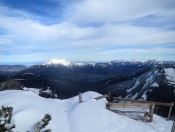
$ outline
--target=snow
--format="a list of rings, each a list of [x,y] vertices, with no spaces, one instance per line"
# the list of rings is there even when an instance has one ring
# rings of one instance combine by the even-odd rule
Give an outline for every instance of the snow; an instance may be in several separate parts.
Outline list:
[[[39,96],[34,93],[27,91],[6,91],[0,93],[0,106],[5,105],[11,106],[14,108],[13,115],[13,120],[15,123],[16,127],[14,130],[14,131],[18,131],[16,130],[23,132],[29,130],[31,131],[34,124],[39,121],[44,117],[44,115],[48,113],[51,114],[52,118],[52,120],[46,128],[48,129],[51,128],[53,132],[57,132],[59,130],[63,132],[69,132],[69,126],[66,116],[67,118],[67,115],[64,108],[59,104],[49,99],[46,99]]]
[[[75,66],[85,66],[87,64],[83,63],[75,63]]]
[[[89,65],[93,65],[91,66],[95,67],[96,63],[89,63]]]
[[[164,68],[165,73],[166,77],[167,81],[168,79],[169,84],[173,84],[174,86],[175,82],[175,69],[171,68]]]
[[[139,79],[136,80],[138,81],[136,81],[134,86],[131,88],[125,91],[129,92],[128,93],[132,91],[138,86],[140,82],[139,83]]]
[[[147,91],[148,90],[146,90],[141,97],[145,100],[147,100],[147,93],[146,95]]]
[[[154,83],[155,73],[156,72],[149,72],[147,76],[147,77],[146,81],[139,94],[139,95],[143,95],[141,96],[145,101],[147,99],[147,95],[146,94],[148,90],[147,88],[149,88],[147,87]]]
[[[34,93],[39,94],[39,91],[42,89],[30,88],[24,87],[23,90],[28,91],[30,91]]]
[[[19,78],[16,79],[14,80],[21,81],[26,79],[19,79],[21,78],[17,79]]]
[[[48,88],[44,90],[40,88],[41,89],[36,88],[32,88],[24,87],[23,90],[28,91],[30,91],[38,95],[40,94],[40,92],[52,95],[52,90],[49,89],[49,86]],[[55,96],[56,96],[56,95],[55,94]]]
[[[51,91],[48,87],[48,89],[42,91],[43,93],[52,94],[52,89]]]
[[[135,99],[138,95],[137,91],[134,96],[133,95],[132,99]]]
[[[61,64],[65,66],[69,66],[70,64],[70,62],[63,59],[52,59],[48,61],[47,61],[44,63],[42,64],[45,65],[57,64]]]
[[[94,92],[87,92],[82,94],[83,100],[85,102],[79,103],[78,96],[68,99],[64,100],[54,99],[49,99],[43,98],[34,93],[29,91],[12,90],[10,91],[4,91],[0,92],[0,107],[3,105],[7,106],[11,106],[14,108],[13,113],[12,120],[16,125],[14,132],[18,131],[23,132],[28,130],[32,131],[34,124],[39,121],[43,118],[46,113],[51,114],[52,119],[49,123],[44,130],[50,129],[54,132],[59,132],[57,131],[66,132],[170,132],[172,125],[172,121],[167,121],[161,117],[154,115],[154,120],[152,123],[148,123],[134,120],[122,115],[116,114],[106,109],[105,110],[106,99],[97,100],[92,99],[101,95]]]
[[[32,73],[24,73],[23,75],[25,76],[26,75],[35,75]]]
[[[150,86],[153,87],[159,87],[159,84],[156,82],[155,82]]]
[[[150,87],[159,87],[159,84],[157,82],[153,82],[154,81],[154,76],[157,73],[157,71],[154,71],[154,73],[152,74],[151,73],[149,74],[149,78],[148,79],[146,79],[146,83],[144,84],[142,91],[144,91],[143,95],[141,96],[144,100],[147,100],[147,91],[149,90],[144,88],[147,88],[148,85],[150,85]],[[151,84],[152,83],[152,84]],[[151,84],[151,85],[150,85]],[[145,91],[144,90],[145,90]]]

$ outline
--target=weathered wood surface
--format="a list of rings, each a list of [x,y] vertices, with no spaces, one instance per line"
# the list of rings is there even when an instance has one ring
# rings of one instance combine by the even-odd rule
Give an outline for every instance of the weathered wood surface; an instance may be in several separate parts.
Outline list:
[[[140,100],[136,100],[128,98],[126,98],[112,97],[112,95],[110,91],[108,95],[104,95],[94,98],[94,99],[98,100],[103,98],[107,98],[107,99],[109,103],[107,103],[106,107],[107,109],[119,107],[121,108],[125,108],[127,106],[123,103],[112,103],[110,102],[117,101],[125,101],[130,102],[131,105],[127,105],[128,108],[147,108],[152,105],[146,105],[149,104],[154,104],[154,106],[153,106],[154,108],[148,108],[150,109],[150,113],[152,117],[154,112],[155,107],[156,106],[163,106],[170,107],[167,119],[168,120],[170,119],[172,108],[174,107],[174,103],[172,101],[172,103],[156,102],[150,101]],[[135,106],[131,104],[135,104],[133,102],[141,103],[139,104],[141,105],[137,104]]]
[[[136,108],[149,109],[151,104],[149,103],[108,103],[105,105],[109,106],[110,109],[117,108]]]
[[[94,99],[98,100],[104,98],[111,98],[112,101],[128,101],[132,102],[147,103],[153,103],[158,106],[166,106],[173,107],[174,105],[174,103],[170,103],[158,102],[149,101],[141,100],[136,100],[128,98],[123,98],[115,97],[111,97],[111,94],[108,95],[107,93],[106,95],[104,95],[94,98]]]
[[[80,103],[84,102],[82,100],[82,95],[83,94],[79,93],[79,103]]]
[[[108,109],[111,111],[115,113],[146,113],[146,111],[128,111],[130,110],[124,111],[118,110]]]
[[[150,107],[149,111],[150,110],[149,112],[150,116],[149,114],[149,119],[146,121],[151,122],[153,121],[153,117],[155,106],[155,104],[151,104]]]
[[[175,122],[174,120],[171,132],[175,132]]]
[[[107,95],[103,95],[95,98],[93,99],[99,100],[103,98],[107,98],[109,96]]]
[[[157,102],[149,101],[141,100],[137,100],[126,98],[124,98],[112,97],[112,100],[115,101],[128,101],[133,102],[146,103],[154,103],[156,105],[163,106],[167,106],[171,107],[172,106],[173,108],[174,104],[173,103],[169,103]]]
[[[156,104],[150,103],[107,103],[106,106],[106,108],[113,112],[118,113],[144,113],[144,120],[148,122],[152,122],[153,120],[153,116],[155,105]],[[115,110],[118,108],[128,108],[130,109],[131,107],[131,110]],[[132,108],[138,108],[141,110],[132,110]],[[141,111],[144,109],[149,109],[149,112],[145,111]]]
[[[9,123],[10,125],[12,117],[13,107],[9,107],[9,117],[7,121],[7,123]]]
[[[167,120],[171,120],[170,119],[172,108],[174,104],[172,101],[172,106],[170,107],[168,115]]]

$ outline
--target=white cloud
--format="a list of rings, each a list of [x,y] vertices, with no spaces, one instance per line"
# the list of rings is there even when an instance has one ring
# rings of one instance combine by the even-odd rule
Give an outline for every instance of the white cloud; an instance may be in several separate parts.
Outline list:
[[[7,44],[11,43],[11,42],[8,38],[0,37],[0,44],[1,46]]]
[[[165,46],[170,43],[175,43],[175,30],[166,30],[162,27],[163,28],[153,27],[149,27],[133,26],[130,22],[124,23],[115,23],[121,21],[129,21],[149,15],[154,15],[166,17],[168,19],[175,15],[174,9],[171,7],[169,7],[173,1],[169,0],[165,2],[162,0],[148,0],[144,1],[136,0],[130,1],[132,0],[85,0],[80,2],[76,2],[70,5],[66,8],[69,13],[64,14],[69,17],[61,23],[56,23],[52,25],[46,25],[35,19],[38,16],[33,16],[25,12],[11,9],[6,7],[0,6],[0,29],[6,30],[6,33],[2,35],[0,33],[0,50],[1,58],[7,58],[7,56],[10,58],[17,58],[24,54],[29,58],[31,56],[40,60],[43,56],[43,55],[48,56],[55,58],[54,56],[62,56],[69,53],[69,51],[80,50],[84,51],[85,54],[90,55],[89,51],[92,50],[94,57],[96,50],[103,50],[107,48],[110,49],[113,47],[121,46],[126,48],[124,49],[112,50],[110,51],[100,52],[100,54],[112,54],[121,53],[125,52],[128,54],[174,54],[174,49],[160,48],[156,48],[158,47]],[[144,49],[127,49],[126,50],[127,46],[132,46],[139,47],[142,45],[147,45],[154,48],[146,50]],[[100,26],[89,25],[87,26],[80,26],[81,24],[96,23],[104,23]],[[73,57],[78,58],[75,56],[81,56],[79,51],[79,53]],[[66,57],[71,59],[71,54]],[[68,53],[63,54],[63,50]],[[90,57],[82,56],[85,58],[89,58]],[[42,57],[34,57],[38,55]],[[8,54],[6,55],[2,55],[3,54]],[[97,57],[99,59],[101,58]]]
[[[164,30],[157,28],[139,27],[127,24],[108,24],[98,27],[77,27],[76,25],[67,22],[48,26],[49,25],[44,25],[33,20],[29,19],[19,19],[15,17],[9,17],[1,16],[0,27],[8,31],[8,35],[4,35],[7,39],[0,38],[0,42],[5,44],[10,47],[12,43],[16,46],[16,50],[33,50],[37,49],[44,50],[50,50],[73,49],[77,48],[84,49],[107,48],[106,47],[114,46],[141,45],[155,45],[166,44],[175,42],[175,31]]]
[[[137,48],[128,48],[124,49],[119,49],[104,51],[99,52],[98,54],[105,55],[116,54],[120,54],[135,55],[141,55],[139,54],[143,55],[147,54],[150,55],[148,54],[155,55],[161,55],[170,54],[175,56],[175,49],[169,48],[154,48],[146,49],[148,48],[143,49],[139,48],[141,49]]]
[[[76,3],[69,7],[67,12],[70,16],[70,20],[77,23],[87,24],[88,23],[101,23],[112,22],[129,21],[137,19],[143,17],[151,15],[160,16],[168,16],[172,17],[175,16],[175,10],[172,5],[171,7],[170,5],[175,4],[174,0],[166,0],[168,1],[160,0],[133,0],[85,0],[78,3],[79,4]]]
[[[132,60],[135,59],[133,60],[146,59],[153,59],[166,60],[170,60],[174,61],[175,53],[175,49],[169,48],[149,48],[151,49],[144,48],[146,49],[142,48],[129,48],[125,49],[121,49],[109,50],[98,52],[98,55],[102,57],[100,58],[103,58],[103,60],[108,60],[108,61],[116,59]]]

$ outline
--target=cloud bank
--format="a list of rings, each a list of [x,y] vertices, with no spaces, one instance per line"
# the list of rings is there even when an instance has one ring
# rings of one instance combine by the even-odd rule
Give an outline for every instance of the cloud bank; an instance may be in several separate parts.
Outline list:
[[[106,61],[116,59],[155,59],[174,60],[175,56],[175,10],[174,8],[175,4],[174,0],[149,0],[145,1],[135,0],[132,1],[128,0],[83,0],[78,0],[71,2],[68,0],[43,0],[41,8],[36,2],[35,5],[30,7],[35,1],[32,0],[28,3],[29,7],[21,8],[18,4],[12,3],[9,7],[9,1],[0,3],[0,59],[2,62],[13,61],[40,61],[52,58],[64,58],[69,60]]]

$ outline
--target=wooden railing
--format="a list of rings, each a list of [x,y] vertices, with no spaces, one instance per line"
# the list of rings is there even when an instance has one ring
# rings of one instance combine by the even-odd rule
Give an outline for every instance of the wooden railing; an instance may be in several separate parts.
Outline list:
[[[167,120],[170,120],[170,116],[172,111],[172,109],[174,105],[173,101],[172,103],[157,102],[149,101],[141,100],[137,100],[126,98],[111,97],[111,100],[114,101],[123,101],[132,102],[130,103],[134,102],[143,103],[141,104],[150,103],[154,103],[156,107],[157,106],[161,106],[170,107],[169,110],[168,117],[167,115]]]
[[[108,103],[106,104],[107,108],[113,109],[111,108],[136,108],[149,109],[149,108],[151,104],[149,103],[141,104],[143,103]]]
[[[136,100],[128,98],[122,98],[116,97],[112,97],[111,93],[104,95],[94,98],[94,99],[98,100],[103,98],[107,98],[109,104],[110,103],[117,101],[123,101],[133,103],[134,102],[141,103],[142,106],[144,106],[144,104],[155,104],[155,106],[161,106],[170,107],[169,110],[169,111],[168,115],[167,120],[170,120],[170,116],[172,111],[173,106],[174,108],[174,103],[173,102],[171,103],[157,102],[150,101],[140,100]],[[115,104],[112,104],[112,108],[114,105]],[[131,105],[134,107],[134,104]],[[115,103],[116,105],[118,104],[116,103]],[[124,105],[126,105],[125,103]]]
[[[127,108],[125,107],[130,108],[149,108],[149,111],[152,117],[152,114],[154,111],[155,106],[161,106],[170,107],[169,110],[169,111],[168,115],[167,120],[170,120],[170,117],[172,109],[174,105],[173,101],[172,103],[156,102],[150,101],[140,100],[136,100],[128,98],[124,98],[114,97],[111,96],[111,93],[104,95],[94,98],[94,99],[98,100],[100,99],[107,98],[108,102],[106,105],[106,108],[109,109],[113,111],[111,108]],[[79,94],[79,103],[83,102],[82,98],[82,94],[80,92]],[[121,103],[116,103],[116,101],[124,101]],[[130,102],[128,103],[123,103],[125,102]],[[130,111],[129,111],[127,112],[132,112]]]
[[[155,105],[160,106],[166,106],[173,107],[174,105],[173,101],[172,103],[156,102],[150,101],[140,100],[136,100],[128,98],[124,98],[112,97],[112,101],[128,101],[133,102],[146,103],[155,103]]]

